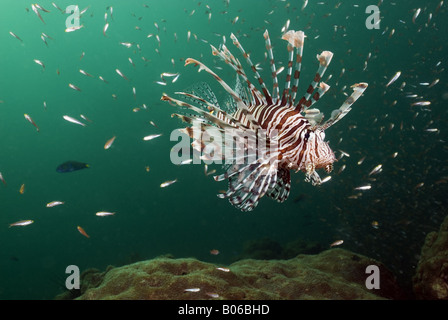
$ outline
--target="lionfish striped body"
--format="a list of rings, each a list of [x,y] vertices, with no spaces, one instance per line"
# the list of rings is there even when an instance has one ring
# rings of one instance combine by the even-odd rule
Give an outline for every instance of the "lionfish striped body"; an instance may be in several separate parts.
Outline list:
[[[352,85],[354,91],[339,108],[332,112],[330,119],[323,123],[323,114],[317,109],[310,109],[328,90],[330,86],[320,81],[333,55],[330,51],[325,51],[318,55],[319,67],[303,98],[297,99],[304,40],[305,36],[303,32],[290,30],[281,37],[288,42],[287,47],[289,58],[285,86],[281,94],[279,89],[276,69],[269,34],[265,31],[264,36],[269,57],[273,83],[273,89],[271,94],[250,58],[234,35],[230,35],[234,45],[239,49],[251,68],[261,88],[260,92],[249,79],[240,63],[223,44],[219,50],[212,46],[212,53],[231,66],[237,74],[236,86],[234,90],[211,70],[199,61],[188,58],[185,65],[194,64],[214,77],[230,96],[229,104],[235,111],[229,112],[219,106],[217,99],[208,87],[190,92],[176,92],[203,107],[197,107],[164,94],[161,99],[196,112],[196,115],[187,115],[173,114],[193,126],[181,130],[193,138],[192,148],[203,153],[207,148],[206,140],[213,146],[214,159],[218,158],[226,161],[225,173],[214,177],[216,181],[229,180],[229,189],[218,197],[227,199],[236,207],[244,211],[249,211],[255,208],[261,198],[266,195],[280,202],[286,201],[290,190],[290,170],[305,172],[306,180],[316,185],[322,182],[316,170],[323,168],[329,173],[332,169],[332,163],[336,160],[333,152],[326,141],[324,131],[343,117],[351,110],[351,106],[362,94],[367,87],[366,82]],[[208,131],[218,132],[223,135],[221,139],[210,139]],[[254,144],[249,143],[248,136],[254,136],[259,140]],[[229,145],[232,150],[229,162],[229,153],[224,151]],[[295,54],[295,65],[292,74]],[[200,159],[211,159],[204,156]]]

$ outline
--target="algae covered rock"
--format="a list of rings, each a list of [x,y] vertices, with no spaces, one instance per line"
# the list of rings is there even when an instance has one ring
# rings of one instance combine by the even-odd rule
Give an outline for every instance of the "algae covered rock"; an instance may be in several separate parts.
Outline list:
[[[432,232],[428,234],[423,245],[421,255],[415,275],[413,279],[413,287],[415,295],[419,299],[448,299],[448,215],[444,220],[438,232]]]
[[[393,276],[381,263],[363,256],[341,249],[331,249],[316,255],[300,255],[290,260],[261,260],[247,259],[236,262],[226,267],[220,267],[191,258],[173,259],[161,257],[111,269],[101,275],[103,280],[95,287],[88,288],[78,299],[161,299],[168,300],[193,299],[197,300],[204,299],[258,300],[275,299],[371,299],[400,298],[400,290],[394,280]],[[366,267],[372,264],[379,266],[381,277],[381,288],[369,290],[365,287]]]
[[[305,240],[300,238],[282,245],[277,241],[267,238],[263,238],[259,239],[248,240],[244,245],[242,253],[234,258],[235,260],[252,259],[289,259],[301,254],[317,254],[323,250],[319,243]]]

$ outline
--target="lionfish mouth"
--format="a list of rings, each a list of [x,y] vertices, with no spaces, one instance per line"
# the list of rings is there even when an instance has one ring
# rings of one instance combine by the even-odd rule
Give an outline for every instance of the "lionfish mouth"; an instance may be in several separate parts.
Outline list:
[[[236,84],[234,90],[214,72],[201,62],[192,58],[186,59],[185,65],[193,64],[212,76],[224,89],[229,95],[229,99],[221,105],[207,83],[194,87],[188,92],[175,92],[195,105],[163,94],[162,99],[196,114],[173,114],[191,126],[180,130],[193,139],[192,147],[203,160],[212,160],[216,163],[225,163],[224,173],[213,177],[217,181],[228,180],[228,190],[217,197],[229,199],[231,204],[243,211],[253,210],[264,195],[282,203],[288,198],[290,190],[290,168],[305,168],[305,180],[311,182],[315,185],[322,182],[315,168],[324,168],[328,174],[333,168],[334,154],[324,140],[323,131],[340,120],[350,111],[353,104],[363,93],[367,87],[367,83],[358,83],[352,86],[353,92],[338,109],[334,110],[328,120],[322,124],[323,115],[317,108],[311,108],[331,87],[321,80],[333,56],[332,52],[324,51],[317,56],[319,64],[317,72],[301,98],[297,96],[305,35],[303,31],[287,31],[281,38],[287,41],[287,49],[289,56],[285,85],[280,95],[276,66],[268,30],[263,34],[269,58],[273,87],[271,94],[254,64],[239,42],[235,35],[231,34],[230,38],[242,54],[248,64],[261,88],[261,91],[250,81],[238,59],[236,59],[223,43],[218,50],[212,45],[212,54],[219,57],[236,72]],[[333,155],[332,161],[319,161],[321,154]],[[323,135],[318,138],[312,136],[317,129]],[[247,143],[251,137],[255,137],[256,144]],[[190,154],[188,145],[188,158]]]

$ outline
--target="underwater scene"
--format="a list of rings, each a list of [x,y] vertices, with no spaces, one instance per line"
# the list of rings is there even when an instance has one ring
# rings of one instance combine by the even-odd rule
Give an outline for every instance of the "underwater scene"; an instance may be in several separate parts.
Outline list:
[[[219,300],[374,299],[448,299],[448,148],[446,144],[448,119],[447,51],[448,10],[445,1],[265,0],[150,0],[42,1],[2,0],[0,23],[0,300],[86,299]]]

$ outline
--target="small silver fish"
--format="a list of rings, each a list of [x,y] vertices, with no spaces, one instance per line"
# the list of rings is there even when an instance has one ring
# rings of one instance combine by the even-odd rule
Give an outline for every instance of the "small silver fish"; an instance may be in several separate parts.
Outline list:
[[[331,245],[330,243],[330,247],[338,246],[342,244],[343,244],[344,241],[342,240],[336,240],[338,241],[334,241]]]
[[[132,45],[132,43],[128,42],[120,42],[118,43],[128,48],[130,48]]]
[[[70,83],[69,82],[68,86],[73,89],[77,91],[81,91],[81,89],[75,85],[74,85]]]
[[[81,69],[79,71],[80,73],[89,77],[94,77],[92,75],[85,71]]]
[[[44,71],[45,69],[45,65],[41,60],[33,59],[33,60],[35,63],[40,65],[40,67],[41,65]]]
[[[106,32],[109,26],[109,23],[106,23],[103,29],[103,34],[106,38]]]
[[[401,71],[398,71],[386,85],[386,87],[390,86],[393,83],[401,76]]]
[[[179,165],[184,165],[189,164],[194,160],[192,159],[186,159],[188,160],[184,160],[179,163]]]
[[[5,186],[7,185],[7,184],[1,172],[0,173],[0,179]]]
[[[102,77],[103,76],[98,76],[100,77],[98,78],[107,84],[109,82]]]
[[[412,106],[427,106],[431,104],[431,102],[429,101],[417,101],[419,102],[415,102],[410,105]]]
[[[53,2],[52,1],[52,5],[62,13],[65,13],[65,11],[64,11]]]
[[[85,120],[89,122],[92,122],[92,120],[91,120],[84,115],[82,114],[80,114],[80,117]]]
[[[31,220],[21,220],[10,224],[9,227],[18,226],[26,226],[31,224],[35,221]]]
[[[156,138],[162,136],[162,134],[152,134],[154,135],[149,135],[144,137],[143,140],[148,141]]]
[[[380,164],[378,165],[372,169],[372,170],[369,174],[369,176],[380,172],[382,171],[382,164]]]
[[[101,212],[97,212],[96,215],[97,216],[101,217],[113,215],[115,214],[115,212],[111,212],[99,211]]]
[[[60,201],[53,201],[48,203],[47,202],[46,207],[52,207],[64,204],[66,202]]]
[[[176,74],[178,75],[174,77],[172,81],[172,83],[175,83],[178,79],[180,75],[181,74]]]
[[[24,41],[14,33],[11,31],[9,32],[10,34],[11,35],[22,42]]]
[[[32,4],[31,7],[34,13],[38,16],[41,21],[45,24],[45,22],[39,12],[36,6],[37,5]]]
[[[173,184],[178,181],[177,180],[177,179],[173,180],[172,180],[164,182],[159,186],[162,188],[164,188]]]
[[[416,9],[416,10],[412,18],[412,21],[415,25],[415,22],[421,11],[421,8],[420,8]]]
[[[36,3],[37,4],[34,4],[38,9],[47,13],[51,12],[48,10],[47,10],[40,5]]]
[[[118,69],[114,70],[116,71],[118,75],[119,75],[124,79],[127,81],[129,81],[127,77]]]
[[[85,126],[87,125],[67,115],[64,115],[63,117],[66,121],[76,124],[83,126]]]
[[[363,185],[365,186],[360,186],[355,188],[354,190],[367,190],[371,189],[371,185]]]
[[[37,132],[41,131],[40,130],[38,126],[34,121],[28,114],[24,114],[24,116],[26,119],[27,120],[36,128]]]
[[[65,31],[66,33],[73,32],[82,28],[83,28],[83,25],[79,25],[81,26],[75,26],[66,28]]]

